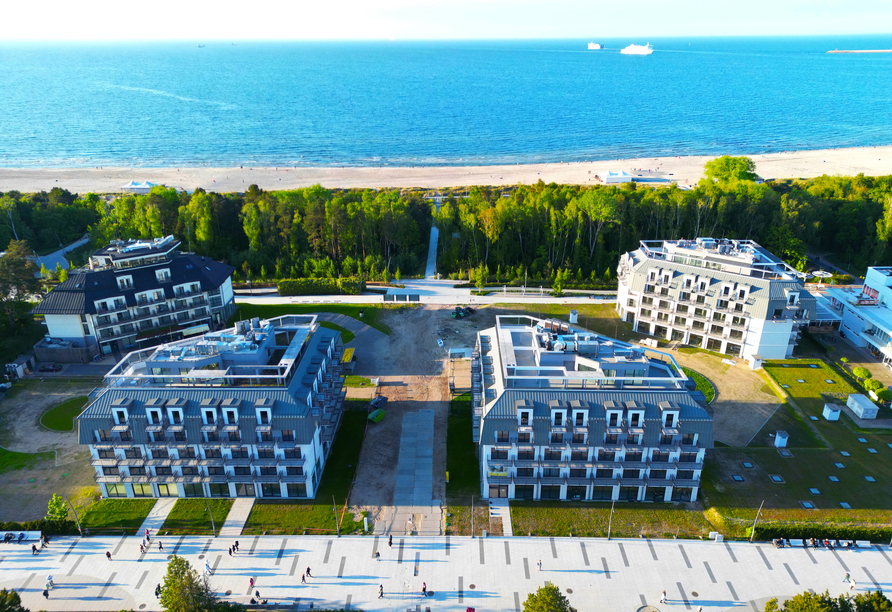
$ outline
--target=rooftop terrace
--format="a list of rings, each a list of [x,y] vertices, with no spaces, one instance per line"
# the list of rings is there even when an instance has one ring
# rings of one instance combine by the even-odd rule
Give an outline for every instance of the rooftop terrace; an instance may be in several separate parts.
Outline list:
[[[750,277],[779,280],[801,280],[801,274],[752,240],[741,240],[701,238],[694,240],[670,240],[640,241],[641,252],[649,258],[705,268]]]

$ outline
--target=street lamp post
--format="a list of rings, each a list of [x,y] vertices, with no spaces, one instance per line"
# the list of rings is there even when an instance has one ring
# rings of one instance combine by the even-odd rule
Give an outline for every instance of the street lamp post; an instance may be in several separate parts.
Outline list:
[[[761,510],[764,504],[764,499],[760,505],[760,506],[755,519],[753,525],[750,537],[749,539],[750,543],[752,543],[755,533],[755,528],[761,512]]]
[[[206,503],[206,507],[209,513],[211,519],[213,536],[216,537],[215,521],[207,498],[205,498]]]
[[[73,505],[67,495],[66,494],[65,498],[71,508],[73,513],[75,517],[76,522],[78,526],[79,533],[83,534],[77,513]]]

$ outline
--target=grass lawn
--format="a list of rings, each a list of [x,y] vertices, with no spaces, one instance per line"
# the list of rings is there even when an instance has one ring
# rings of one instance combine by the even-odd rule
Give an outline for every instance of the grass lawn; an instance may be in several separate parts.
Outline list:
[[[473,442],[472,431],[473,420],[470,394],[465,394],[456,397],[451,401],[447,423],[447,469],[449,481],[446,486],[447,518],[447,533],[458,535],[471,535],[472,522],[471,515],[472,496],[474,500],[474,531],[479,534],[481,530],[487,528],[488,518],[488,506],[480,500],[480,484],[479,462],[477,458],[477,445]]]
[[[69,399],[44,413],[40,419],[40,423],[48,429],[59,431],[72,431],[74,428],[74,420],[83,410],[87,406],[88,397],[82,396]]]
[[[512,526],[515,534],[522,535],[530,533],[534,536],[562,536],[607,537],[610,518],[611,503],[586,503],[535,501],[511,501]],[[637,537],[644,535],[651,537],[672,537],[676,535],[690,538],[707,535],[713,529],[701,511],[686,510],[672,504],[622,504],[616,504],[612,522],[611,537]]]
[[[380,306],[339,304],[240,304],[228,322],[231,326],[235,321],[257,317],[266,319],[291,314],[309,314],[325,312],[345,315],[351,317],[376,329],[387,335],[391,333],[390,327],[378,322],[381,311]],[[359,310],[364,310],[364,316],[360,319]]]
[[[702,353],[716,357],[722,359],[729,358],[733,358],[728,355],[698,347],[690,346],[682,346],[677,349],[679,352],[687,354]]]
[[[366,415],[364,411],[346,411],[342,417],[341,423],[322,476],[319,489],[314,500],[294,501],[282,501],[270,499],[258,499],[254,505],[243,532],[247,534],[259,534],[263,532],[290,534],[313,533],[336,533],[336,527],[333,498],[338,508],[339,518],[354,478],[366,426]],[[362,530],[362,521],[354,522],[350,513],[345,513],[341,525],[341,533],[352,533]]]
[[[211,517],[208,513],[208,504],[213,514],[214,524],[218,534],[233,504],[233,499],[178,499],[175,504],[170,514],[162,526],[161,531],[177,534],[212,534],[212,528]]]
[[[55,456],[53,452],[33,453],[25,453],[15,452],[0,448],[0,473],[19,470],[31,467],[36,463],[40,461],[54,460]]]
[[[844,413],[840,421],[830,422],[821,417],[824,403],[829,401],[844,402],[848,394],[856,391],[841,373],[820,360],[788,360],[767,362],[764,367],[768,375],[789,394],[788,404],[781,407],[747,449],[717,449],[709,453],[704,471],[702,492],[709,520],[728,536],[744,537],[761,502],[765,502],[760,522],[810,522],[814,523],[871,526],[887,526],[892,508],[892,447],[892,436],[886,431],[859,431]],[[789,432],[792,457],[784,458],[772,447],[767,434],[779,429]],[[805,509],[802,501],[813,503],[816,509]],[[779,476],[783,482],[772,482],[771,475]],[[849,504],[851,509],[841,508],[842,501]],[[742,482],[735,482],[734,475],[743,478]],[[866,481],[865,476],[875,478],[876,482]]]
[[[91,530],[94,534],[101,531],[121,532],[122,528],[126,533],[135,534],[157,501],[156,499],[101,499],[89,506],[80,516],[80,521],[82,526]]]
[[[352,332],[340,326],[330,322],[326,321],[319,321],[320,326],[328,329],[338,331],[341,336],[342,343],[346,344],[353,340],[355,336]]]
[[[373,387],[372,383],[370,379],[365,377],[350,375],[346,375],[345,380],[344,387],[362,388]]]
[[[715,388],[709,380],[701,374],[688,368],[682,367],[681,369],[684,371],[685,375],[694,380],[696,384],[697,390],[701,391],[704,395],[706,397],[707,403],[711,403],[715,397]]]

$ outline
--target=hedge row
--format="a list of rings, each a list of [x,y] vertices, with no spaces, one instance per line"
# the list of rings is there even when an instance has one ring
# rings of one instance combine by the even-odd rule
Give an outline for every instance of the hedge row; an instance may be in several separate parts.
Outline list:
[[[807,539],[812,537],[822,539],[867,540],[874,542],[888,542],[892,537],[892,527],[871,527],[825,524],[776,524],[769,523],[758,525],[756,529],[756,539],[765,540],[772,540],[777,538],[796,539]]]
[[[38,520],[20,523],[14,522],[4,522],[0,523],[0,537],[7,532],[36,531],[40,531],[45,535],[78,535],[78,531],[76,522],[71,520],[50,520],[45,518]]]
[[[301,278],[297,279],[284,279],[277,282],[278,295],[285,296],[310,295],[333,295],[340,294],[357,295],[363,292],[365,285],[363,280],[356,278]]]

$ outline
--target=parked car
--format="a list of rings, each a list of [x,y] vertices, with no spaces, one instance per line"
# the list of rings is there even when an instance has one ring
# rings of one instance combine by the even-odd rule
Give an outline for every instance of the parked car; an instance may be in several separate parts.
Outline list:
[[[38,370],[40,372],[58,372],[63,369],[61,365],[57,364],[50,363],[39,367]]]

